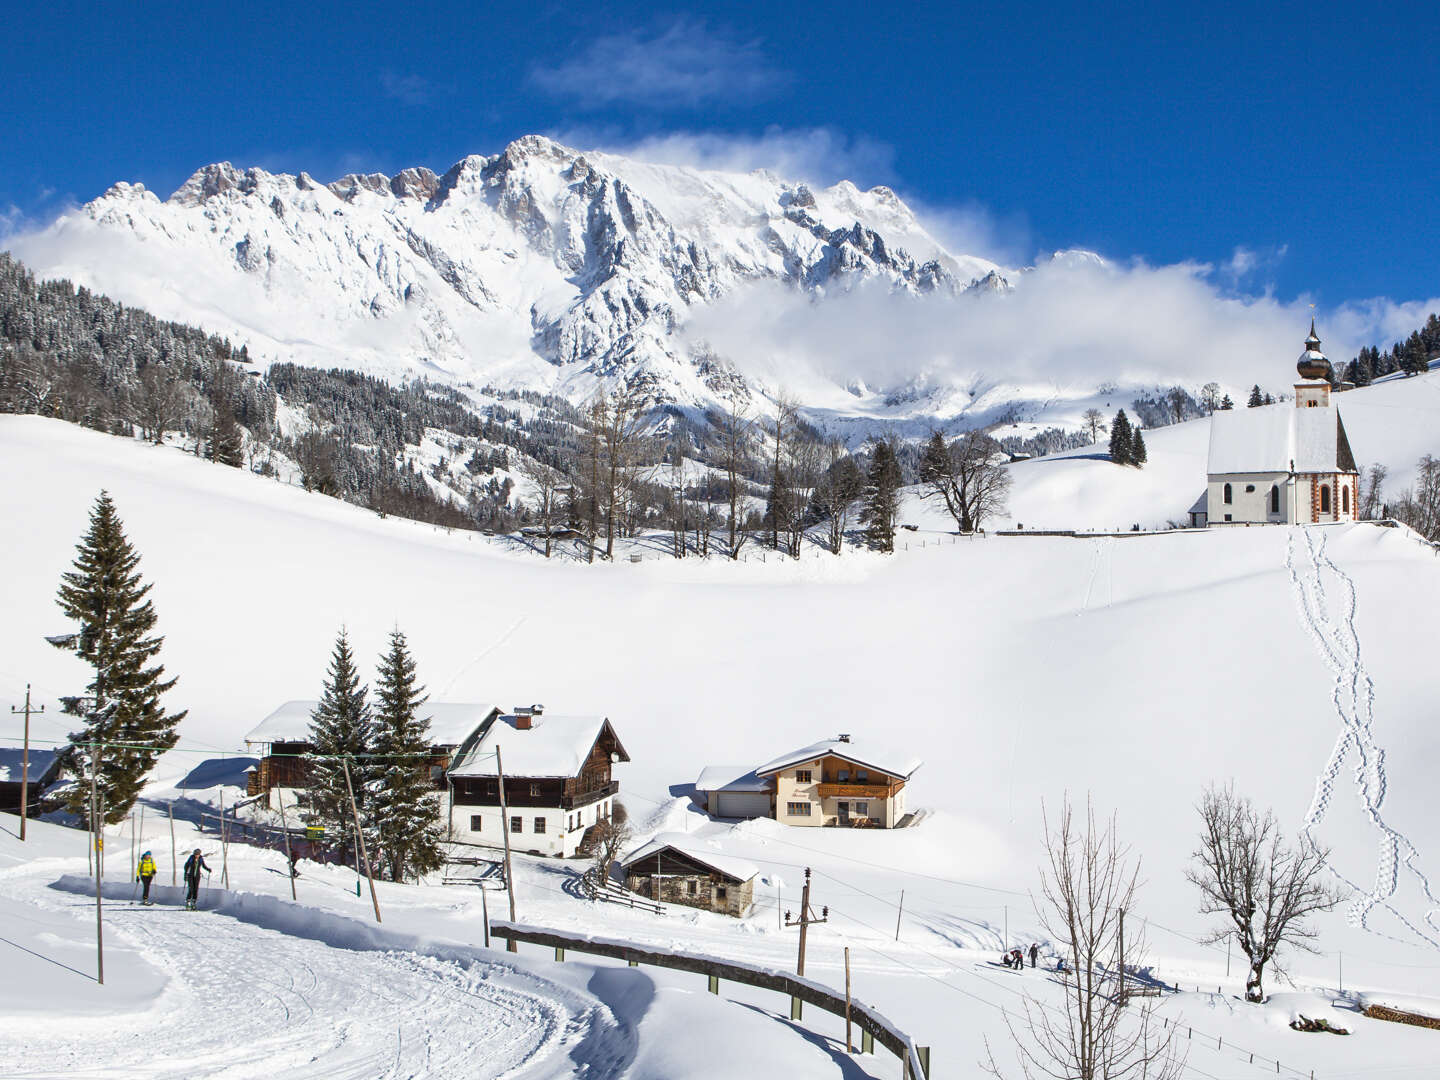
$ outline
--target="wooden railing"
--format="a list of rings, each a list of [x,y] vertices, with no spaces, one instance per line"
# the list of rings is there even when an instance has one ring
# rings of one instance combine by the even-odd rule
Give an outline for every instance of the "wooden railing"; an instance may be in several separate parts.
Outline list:
[[[587,898],[596,901],[614,903],[632,908],[638,908],[660,916],[665,914],[664,908],[660,903],[640,897],[626,889],[618,887],[609,881],[601,878],[597,869],[593,865],[581,875],[581,890]]]
[[[800,1002],[837,1016],[848,1017],[862,1031],[861,1052],[871,1052],[877,1042],[901,1059],[903,1080],[921,1080],[930,1076],[930,1047],[918,1047],[910,1036],[868,1004],[845,996],[818,982],[777,970],[742,964],[651,945],[639,946],[621,940],[595,937],[496,920],[491,926],[491,935],[515,942],[523,942],[553,948],[557,962],[563,960],[566,949],[625,961],[632,966],[647,965],[706,975],[711,993],[718,993],[721,979],[784,994],[792,998],[791,1019],[801,1020]]]

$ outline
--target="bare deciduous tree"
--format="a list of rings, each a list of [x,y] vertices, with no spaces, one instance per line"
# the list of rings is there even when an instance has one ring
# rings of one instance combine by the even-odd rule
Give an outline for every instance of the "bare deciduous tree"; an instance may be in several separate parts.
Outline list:
[[[594,864],[598,883],[603,885],[608,879],[611,867],[629,845],[632,838],[632,831],[628,823],[617,816],[612,816],[597,823],[595,827],[595,839]]]
[[[178,428],[186,409],[186,386],[167,366],[159,363],[150,363],[143,368],[139,376],[139,413],[144,438],[157,444],[162,443],[166,432]]]
[[[1384,504],[1384,487],[1388,474],[1387,466],[1375,463],[1361,473],[1361,490],[1357,498],[1359,516],[1361,520],[1374,520],[1382,515]]]
[[[1121,914],[1132,906],[1138,884],[1139,863],[1119,841],[1113,819],[1101,828],[1088,801],[1083,820],[1077,820],[1067,798],[1053,832],[1047,814],[1045,824],[1048,867],[1042,869],[1043,906],[1038,913],[1046,933],[1064,955],[1069,971],[1064,981],[1064,1012],[1028,997],[1018,1022],[1008,1020],[1020,1072],[1028,1080],[1044,1077],[1060,1080],[1170,1080],[1181,1076],[1186,1062],[1173,1027],[1156,1029],[1151,998],[1130,1006],[1115,982],[1120,953]],[[1127,955],[1140,955],[1145,945],[1133,926],[1123,942]],[[987,1041],[987,1070],[996,1076],[1004,1076]]]
[[[856,462],[841,439],[833,439],[824,445],[822,474],[816,485],[812,499],[817,510],[827,521],[827,543],[833,554],[841,554],[844,537],[855,501],[860,497],[864,487],[864,479]]]
[[[768,430],[773,442],[770,502],[771,548],[779,551],[781,531],[786,531],[788,511],[793,501],[791,480],[785,468],[785,451],[798,419],[799,402],[783,391],[775,399],[776,414],[773,423]]]
[[[552,530],[555,518],[558,492],[566,483],[564,475],[557,469],[529,458],[522,458],[519,463],[520,472],[535,486],[535,507],[544,537],[544,555],[548,560],[552,553]]]
[[[1228,788],[1209,788],[1197,808],[1202,818],[1201,840],[1186,878],[1200,889],[1204,914],[1224,913],[1231,924],[1214,931],[1207,940],[1218,943],[1233,938],[1251,965],[1246,983],[1246,1000],[1263,1002],[1263,976],[1267,965],[1283,973],[1276,954],[1285,945],[1312,953],[1316,932],[1307,921],[1308,916],[1333,909],[1344,897],[1324,877],[1329,852],[1302,835],[1292,848],[1285,841],[1272,810],[1261,813],[1249,799]]]
[[[725,473],[728,507],[728,546],[731,558],[738,558],[744,539],[744,525],[745,473],[756,426],[746,407],[739,406],[715,414],[711,419],[717,433],[721,469]]]
[[[1098,409],[1093,407],[1086,410],[1082,418],[1085,424],[1089,429],[1091,437],[1091,444],[1098,443],[1098,435],[1100,431],[1105,430],[1106,426],[1103,413]]]
[[[940,497],[962,532],[971,532],[981,528],[987,518],[1004,511],[1012,481],[1010,473],[1003,463],[1003,452],[993,439],[979,431],[969,431],[947,445],[939,431],[933,433],[922,454],[919,476],[925,489],[921,498]]]

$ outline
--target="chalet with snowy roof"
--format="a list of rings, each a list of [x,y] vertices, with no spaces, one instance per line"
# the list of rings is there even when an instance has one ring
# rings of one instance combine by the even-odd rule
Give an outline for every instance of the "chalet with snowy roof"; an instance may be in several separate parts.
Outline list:
[[[868,743],[855,743],[847,733],[797,749],[756,768],[710,766],[702,772],[696,783],[698,795],[713,816],[746,818],[771,817],[785,825],[895,828],[905,819],[905,786],[923,762],[917,757]]]
[[[296,700],[283,704],[244,737],[247,747],[260,754],[260,760],[248,780],[248,795],[265,796],[266,806],[277,811],[282,802],[287,809],[297,807],[299,791],[309,785],[309,765],[302,756],[315,750],[309,738],[312,716],[319,703],[313,700]],[[487,704],[427,702],[419,710],[428,720],[433,755],[425,765],[435,786],[442,791],[447,790],[446,775],[452,761],[467,743],[477,738],[484,725],[500,715],[499,707]]]
[[[1205,516],[1207,525],[1314,524],[1357,520],[1358,471],[1338,408],[1332,400],[1333,368],[1322,352],[1313,323],[1297,368],[1301,379],[1295,384],[1294,408],[1281,404],[1216,412],[1211,419]]]
[[[685,905],[742,918],[753,904],[754,888],[760,869],[744,860],[722,854],[688,837],[677,834],[662,834],[634,851],[621,862],[627,890],[657,901]]]
[[[575,856],[589,830],[612,815],[619,784],[613,777],[613,765],[631,760],[606,717],[548,715],[537,705],[494,718],[485,725],[478,738],[459,756],[447,775],[450,789],[449,820],[452,840],[498,848],[505,843],[504,824],[508,824],[511,849],[560,857]],[[501,767],[504,784],[502,805]]]
[[[23,746],[0,746],[0,810],[19,813],[21,803],[22,783],[27,785],[27,817],[39,812],[42,794],[60,778],[62,762],[62,750],[55,748],[29,748],[28,756]]]

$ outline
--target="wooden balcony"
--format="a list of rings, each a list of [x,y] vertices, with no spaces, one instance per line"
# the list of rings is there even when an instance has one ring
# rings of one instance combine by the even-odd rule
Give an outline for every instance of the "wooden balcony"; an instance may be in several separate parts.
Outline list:
[[[833,798],[867,800],[884,800],[898,790],[900,786],[882,783],[856,783],[822,782],[815,785],[818,796],[823,799]]]

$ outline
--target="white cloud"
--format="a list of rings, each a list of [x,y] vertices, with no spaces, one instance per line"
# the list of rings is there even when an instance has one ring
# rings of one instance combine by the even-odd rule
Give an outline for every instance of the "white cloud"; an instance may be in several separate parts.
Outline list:
[[[381,86],[386,96],[390,97],[406,105],[417,106],[428,104],[434,95],[435,87],[429,80],[422,76],[415,74],[400,75],[392,71],[384,71],[381,76]]]
[[[1055,259],[1016,279],[1013,291],[952,297],[904,295],[874,282],[817,299],[771,283],[743,289],[695,314],[685,331],[763,382],[812,394],[860,380],[872,387],[900,387],[918,379],[934,385],[981,387],[1001,383],[1080,390],[1108,382],[1124,385],[1200,385],[1213,379],[1235,390],[1256,383],[1280,392],[1291,377],[1312,310],[1304,297],[1283,303],[1270,294],[1235,296],[1218,280],[1226,271],[1195,262],[1155,267],[1139,261],[1124,265]],[[1338,364],[1347,361],[1363,344],[1416,327],[1440,300],[1399,304],[1382,299],[1344,305],[1318,314],[1327,352]]]
[[[579,53],[552,66],[536,65],[529,73],[530,82],[551,95],[573,99],[582,108],[601,108],[617,104],[639,105],[659,110],[696,107],[709,102],[751,102],[771,96],[788,82],[787,76],[770,65],[758,40],[742,40],[710,30],[704,22],[681,17],[659,32],[630,31],[598,37]]]

